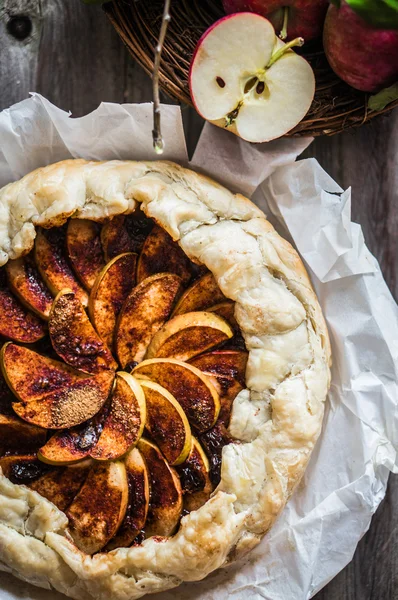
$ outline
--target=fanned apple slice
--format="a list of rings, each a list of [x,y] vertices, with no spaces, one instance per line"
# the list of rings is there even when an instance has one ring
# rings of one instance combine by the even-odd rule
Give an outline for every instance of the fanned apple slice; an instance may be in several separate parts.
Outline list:
[[[191,433],[189,424],[185,414],[182,408],[173,395],[160,385],[152,381],[141,379],[140,384],[145,395],[147,414],[145,425],[151,436],[157,444],[170,465],[174,465],[182,463],[188,455],[191,447]]]
[[[41,318],[47,320],[49,315],[53,300],[53,297],[49,290],[44,283],[33,260],[31,255],[9,261],[5,267],[10,289],[25,306]]]
[[[212,312],[218,315],[228,322],[234,330],[238,330],[239,328],[235,318],[235,302],[227,300],[227,301],[221,302],[208,307],[206,312]]]
[[[134,286],[135,286],[137,255],[133,253],[128,253],[117,256],[106,265],[97,278],[90,295],[89,304],[89,312],[92,323],[100,336],[111,349],[112,347],[115,327],[117,319],[124,302]]]
[[[87,315],[82,304],[71,290],[62,290],[55,299],[50,313],[48,326],[52,345],[57,354],[69,365],[85,373],[94,374],[106,369],[116,369],[117,365],[106,345],[96,332]]]
[[[44,474],[49,471],[50,467],[40,462],[34,453],[19,455],[11,455],[0,458],[0,467],[3,473],[12,483],[28,485],[30,484]]]
[[[227,299],[221,291],[212,273],[209,272],[198,279],[189,287],[181,297],[173,312],[173,316],[190,312],[205,310],[210,306],[222,302]]]
[[[213,428],[199,435],[200,442],[209,460],[210,468],[209,474],[211,482],[215,487],[220,483],[221,476],[222,451],[224,446],[232,442],[233,440],[230,436],[224,424],[218,421]]]
[[[90,456],[90,453],[98,441],[103,427],[104,422],[109,411],[110,405],[108,401],[103,407],[93,418],[82,424],[73,428],[63,430],[56,432],[38,452],[38,458],[45,463],[55,465],[69,465],[81,461]]]
[[[169,273],[162,273],[148,277],[133,289],[127,298],[121,310],[116,327],[115,340],[115,347],[118,360],[123,369],[128,365],[133,365],[143,360],[151,339],[164,324],[168,318],[176,298],[181,289],[181,280],[179,276]]]
[[[1,367],[7,383],[17,399],[13,404],[14,411],[23,419],[38,426],[50,429],[62,429],[72,427],[86,421],[99,411],[108,398],[115,374],[110,371],[104,371],[91,377],[79,372],[60,362],[38,354],[32,350],[9,342],[2,347],[1,354]]]
[[[117,458],[125,454],[131,447],[137,443],[143,432],[146,421],[146,403],[144,393],[140,385],[132,375],[124,372],[117,372],[115,386],[112,395],[109,413],[106,418],[103,425],[102,432],[97,443],[90,452],[90,455],[97,460],[108,460]]]
[[[228,426],[230,417],[232,403],[236,396],[245,386],[245,376],[248,357],[248,353],[243,351],[235,350],[222,350],[203,354],[190,360],[190,364],[196,367],[208,377],[218,392],[221,404],[221,408],[219,416],[219,420]]]
[[[8,290],[6,274],[4,269],[0,269],[0,335],[17,342],[30,344],[36,342],[44,337],[46,332],[45,326],[37,316],[28,311],[26,307],[20,303],[18,299]]]
[[[80,550],[88,554],[94,554],[102,549],[116,533],[124,518],[126,512],[128,500],[128,483],[125,465],[120,461],[96,463],[90,470],[84,484],[66,512],[69,522],[70,530],[75,543]]]
[[[35,262],[40,274],[51,293],[55,296],[63,289],[68,288],[75,292],[76,296],[85,307],[88,303],[88,297],[86,292],[78,282],[68,262],[66,254],[65,227],[46,230],[39,229],[36,236],[34,252]]]
[[[147,358],[174,358],[183,361],[185,361],[218,345],[233,337],[233,331],[226,321],[214,313],[204,312],[191,312],[176,316],[167,322],[152,339],[147,351]]]
[[[36,451],[45,443],[47,434],[46,430],[27,423],[12,415],[4,415],[0,414],[0,454],[20,452]]]
[[[66,241],[68,253],[74,271],[82,284],[87,290],[91,290],[98,276],[105,264],[100,235],[101,231],[101,226],[92,221],[84,219],[70,219],[67,226]]]
[[[218,393],[207,377],[197,368],[189,364],[173,359],[149,359],[141,363],[134,369],[133,373],[140,381],[144,378],[152,380],[164,387],[172,394],[182,407],[191,425],[198,431],[204,431],[212,427],[216,423],[220,408]]]
[[[210,466],[206,455],[200,444],[196,438],[192,436],[192,444],[190,452],[186,460],[182,464],[177,466],[176,470],[179,476],[182,488],[184,504],[184,509],[188,511],[198,510],[209,498],[213,488],[209,475]]]
[[[137,282],[141,282],[148,277],[154,274],[168,272],[173,273],[179,276],[184,284],[187,284],[191,277],[190,262],[184,252],[165,230],[156,225],[146,239],[139,258],[137,270]]]
[[[136,537],[144,528],[148,513],[150,493],[148,469],[142,456],[137,448],[133,448],[125,458],[125,462],[129,491],[128,505],[124,519],[116,534],[110,541],[106,547],[107,552],[119,547],[129,547]]]
[[[120,254],[128,252],[140,253],[146,238],[153,227],[153,221],[146,216],[138,207],[131,215],[120,215],[107,222],[102,228],[101,235],[101,240],[106,260],[108,261]]]
[[[29,485],[30,488],[49,500],[62,511],[65,511],[81,488],[94,461],[86,460],[69,467],[63,467],[54,469],[38,478]]]
[[[181,484],[174,468],[170,467],[157,446],[142,437],[137,446],[144,458],[149,473],[150,487],[150,505],[145,529],[146,537],[157,536],[169,536],[173,534],[177,527],[181,516],[183,505]]]

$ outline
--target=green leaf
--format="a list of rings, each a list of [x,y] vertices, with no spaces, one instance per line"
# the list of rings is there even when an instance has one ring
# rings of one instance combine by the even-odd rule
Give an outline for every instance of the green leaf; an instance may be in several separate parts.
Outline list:
[[[346,0],[347,4],[370,25],[375,28],[386,29],[398,29],[398,0]]]
[[[382,110],[389,104],[395,100],[398,100],[398,83],[382,90],[374,95],[370,96],[368,103],[368,108],[373,111],[378,111]]]

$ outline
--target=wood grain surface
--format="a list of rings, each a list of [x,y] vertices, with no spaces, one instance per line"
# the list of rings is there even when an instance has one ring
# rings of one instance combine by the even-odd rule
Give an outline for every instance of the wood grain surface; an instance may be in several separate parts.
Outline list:
[[[59,107],[72,111],[73,116],[81,116],[94,109],[101,101],[124,102],[151,101],[151,84],[149,79],[131,59],[99,8],[84,6],[80,0],[0,0],[0,110],[26,97],[30,91],[40,92]],[[330,138],[317,138],[304,155],[315,156],[326,170],[343,187],[353,186],[352,212],[354,220],[361,223],[367,244],[379,261],[386,279],[394,296],[398,299],[398,109],[394,115],[381,118],[358,130]],[[317,600],[398,600],[398,477],[391,477],[387,495],[374,517],[370,530],[360,542],[352,562],[316,596]],[[202,121],[191,108],[184,108],[183,112],[189,151],[193,150],[202,126]],[[28,17],[32,26],[29,33],[29,22],[20,16]]]

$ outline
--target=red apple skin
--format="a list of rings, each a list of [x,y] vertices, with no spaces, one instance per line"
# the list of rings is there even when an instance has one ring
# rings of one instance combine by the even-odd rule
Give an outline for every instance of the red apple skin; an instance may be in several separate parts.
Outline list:
[[[309,41],[321,37],[326,14],[329,4],[329,0],[223,0],[224,11],[228,14],[239,12],[254,12],[269,19],[273,25],[278,36],[283,26],[284,8],[289,7],[289,14],[287,28],[287,36],[285,41],[289,41],[298,37],[303,37],[305,41]]]
[[[398,30],[387,30],[373,29],[346,4],[342,3],[340,9],[331,4],[327,14],[324,31],[324,47],[327,59],[334,72],[343,80],[355,89],[367,92],[375,92],[394,83],[398,80]]]

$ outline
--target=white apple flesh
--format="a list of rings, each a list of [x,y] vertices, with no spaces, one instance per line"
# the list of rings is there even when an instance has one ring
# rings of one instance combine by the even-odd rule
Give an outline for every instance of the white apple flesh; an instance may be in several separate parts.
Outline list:
[[[309,109],[315,93],[315,78],[309,63],[276,37],[272,24],[265,18],[252,13],[239,13],[222,18],[206,31],[198,42],[192,61],[190,71],[190,86],[191,96],[196,109],[202,117],[220,127],[225,128],[246,140],[252,142],[265,142],[282,136],[295,127],[303,118]],[[289,44],[302,45],[301,40]]]

